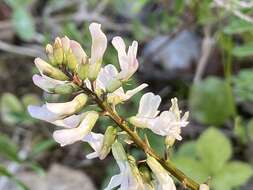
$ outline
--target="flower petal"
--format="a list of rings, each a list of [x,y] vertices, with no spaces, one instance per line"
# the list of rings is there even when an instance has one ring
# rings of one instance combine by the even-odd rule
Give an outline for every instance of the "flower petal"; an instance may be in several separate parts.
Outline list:
[[[154,118],[158,113],[158,108],[161,102],[161,97],[159,95],[155,95],[152,93],[147,93],[143,95],[140,101],[139,108],[137,116],[138,117]]]
[[[103,143],[104,135],[91,132],[92,133],[87,134],[84,138],[83,140],[84,142],[88,142],[90,146],[94,149],[95,152],[92,153],[87,155],[86,157],[89,159],[93,159],[94,158],[99,157],[100,154],[99,154],[101,150]]]
[[[47,103],[46,106],[48,110],[58,115],[63,116],[71,115],[77,112],[86,104],[87,100],[87,95],[83,94],[80,94],[76,96],[72,101],[64,103]]]
[[[106,35],[102,32],[101,27],[101,25],[97,23],[91,23],[89,27],[89,28],[91,35],[92,39],[91,54],[90,63],[93,64],[97,63],[97,62],[102,60],[103,56],[107,46],[107,40]]]
[[[52,93],[56,86],[59,85],[67,83],[65,82],[67,81],[62,81],[53,79],[44,75],[42,76],[36,74],[32,76],[34,77],[32,78],[35,85],[47,92]]]
[[[128,90],[126,93],[127,97],[130,97],[128,99],[132,97],[134,95],[148,86],[149,85],[145,83],[143,84],[142,84],[135,88],[131,90]]]
[[[66,128],[73,128],[77,127],[80,123],[82,119],[84,116],[84,114],[81,114],[77,115],[72,115],[66,118],[59,120],[58,120],[51,122],[53,124],[57,126],[60,126]]]
[[[108,185],[104,190],[111,190],[120,185],[121,183],[124,179],[122,179],[122,175],[118,174],[119,175],[114,175],[111,179]]]
[[[85,52],[79,43],[73,40],[70,40],[70,47],[72,51],[72,52],[75,56],[77,60],[77,62],[78,64],[85,63],[87,58],[87,56]]]
[[[58,119],[58,115],[49,111],[44,104],[44,106],[37,106],[29,105],[28,107],[28,111],[30,115],[34,118],[47,121],[50,122],[51,122]]]

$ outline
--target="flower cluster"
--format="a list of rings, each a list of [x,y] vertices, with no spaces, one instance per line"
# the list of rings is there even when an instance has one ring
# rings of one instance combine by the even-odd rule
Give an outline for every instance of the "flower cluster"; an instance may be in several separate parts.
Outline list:
[[[120,119],[116,111],[116,106],[127,101],[137,93],[147,87],[147,84],[143,84],[131,90],[125,92],[123,84],[127,82],[137,70],[139,65],[137,58],[138,43],[134,40],[126,51],[126,46],[122,38],[117,36],[112,39],[112,44],[117,51],[120,71],[112,64],[102,66],[103,58],[107,45],[107,40],[106,35],[102,32],[100,24],[92,23],[89,27],[92,40],[90,57],[87,55],[79,43],[66,37],[61,38],[57,37],[52,45],[48,44],[46,47],[46,51],[48,58],[47,62],[37,57],[34,62],[39,71],[40,75],[36,74],[33,77],[34,84],[48,93],[66,95],[73,98],[70,101],[57,103],[47,103],[41,106],[37,106],[29,105],[28,110],[32,117],[51,123],[61,128],[54,131],[53,137],[62,147],[80,141],[86,142],[94,149],[93,153],[86,155],[88,159],[97,158],[103,159],[112,151],[113,155],[120,169],[120,173],[112,177],[111,181],[105,189],[109,190],[119,186],[121,190],[142,190],[146,189],[175,190],[175,185],[170,175],[157,160],[147,153],[145,172],[140,169],[133,156],[126,154],[122,145],[118,137],[124,129],[120,125],[127,120]],[[152,93],[145,93],[140,100],[138,114],[129,118],[129,124],[136,128],[147,128],[159,135],[166,137],[165,142],[168,146],[172,146],[175,140],[181,140],[181,128],[187,125],[188,111],[181,118],[181,111],[179,110],[176,97],[171,100],[172,104],[169,110],[161,112],[158,110],[161,102],[161,97]],[[109,116],[118,124],[120,128],[113,126],[108,126],[103,134],[93,132],[93,129],[99,117]],[[90,103],[94,105],[94,101],[102,111],[100,112],[85,109]],[[126,132],[137,133],[137,131],[127,126]],[[149,175],[143,175],[146,171]]]

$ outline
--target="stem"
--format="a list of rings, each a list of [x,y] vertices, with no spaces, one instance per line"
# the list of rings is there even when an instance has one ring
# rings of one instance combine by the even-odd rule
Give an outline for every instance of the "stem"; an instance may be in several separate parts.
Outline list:
[[[82,88],[85,92],[91,95],[98,105],[103,111],[107,112],[108,115],[123,131],[127,132],[137,146],[143,150],[146,154],[148,154],[153,157],[168,171],[176,178],[185,186],[193,190],[199,190],[199,184],[187,176],[181,171],[174,166],[169,160],[166,160],[161,157],[150,147],[146,144],[138,134],[130,129],[125,119],[121,117],[113,111],[113,110],[110,105],[109,105],[104,101],[99,98],[95,93],[90,90],[86,88]]]

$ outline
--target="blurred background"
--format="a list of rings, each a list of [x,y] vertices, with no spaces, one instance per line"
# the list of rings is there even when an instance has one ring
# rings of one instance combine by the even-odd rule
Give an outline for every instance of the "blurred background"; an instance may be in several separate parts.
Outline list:
[[[110,156],[104,160],[86,160],[85,155],[92,150],[87,144],[79,143],[69,146],[61,147],[53,141],[51,135],[54,127],[47,123],[32,119],[27,112],[26,108],[28,104],[41,104],[45,101],[54,102],[60,98],[65,98],[44,93],[32,83],[32,75],[37,72],[33,63],[35,57],[45,57],[44,47],[56,37],[66,35],[82,44],[85,51],[89,54],[91,38],[88,30],[89,23],[93,21],[100,22],[110,42],[113,36],[120,35],[129,43],[133,40],[137,40],[139,44],[138,56],[140,68],[134,79],[130,81],[126,88],[134,86],[144,82],[150,85],[145,91],[152,91],[163,98],[162,109],[168,109],[171,98],[178,97],[181,110],[190,110],[190,123],[183,131],[183,142],[177,142],[169,156],[179,168],[198,182],[210,182],[212,190],[253,190],[253,84],[253,70],[252,66],[253,56],[253,1],[225,0],[113,0],[0,0],[0,115],[0,190],[13,190],[17,189],[28,190],[94,190],[102,189],[112,174],[117,173],[118,167]],[[138,94],[128,104],[119,108],[119,112],[125,117],[134,115],[137,111],[139,100],[142,94]],[[116,52],[110,43],[104,58],[104,64],[118,64]],[[163,138],[149,134],[151,146],[162,155],[163,143]],[[110,120],[99,120],[97,131],[104,131]],[[133,148],[129,148],[129,152],[139,159],[144,159],[144,154]],[[177,189],[184,189],[179,183]]]

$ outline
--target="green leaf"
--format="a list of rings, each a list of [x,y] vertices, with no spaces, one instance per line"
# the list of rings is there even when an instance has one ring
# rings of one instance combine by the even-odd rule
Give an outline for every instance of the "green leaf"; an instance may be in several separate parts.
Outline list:
[[[234,92],[237,98],[241,101],[253,101],[253,88],[252,84],[253,78],[253,69],[242,69],[238,74],[238,75],[233,78],[234,88]]]
[[[10,138],[6,136],[2,134],[1,136],[0,134],[0,154],[7,158],[8,159],[12,160],[13,161],[20,162],[20,160],[18,154],[18,149],[16,145],[16,144],[13,143]]]
[[[224,166],[220,172],[216,175],[214,177],[212,181],[213,188],[216,190],[230,190],[236,187],[238,187],[246,183],[252,175],[253,173],[251,166],[245,163],[237,161],[232,161],[234,162],[230,162]]]
[[[232,52],[234,56],[241,57],[245,57],[252,56],[253,54],[253,43],[251,42],[246,44],[245,44],[241,46],[235,47]]]
[[[15,124],[19,122],[20,122],[21,118],[20,118],[24,112],[24,108],[20,101],[17,98],[17,97],[10,93],[4,93],[1,98],[1,113],[3,121],[8,124]]]
[[[28,105],[39,105],[41,102],[40,98],[36,95],[34,94],[27,94],[23,96],[21,100],[25,108],[27,108]]]
[[[27,10],[23,7],[18,7],[20,8],[15,9],[12,16],[12,22],[17,33],[21,39],[26,40],[31,40],[31,39],[35,34],[35,27],[34,22],[31,16]]]
[[[173,160],[173,162],[176,166],[178,168],[184,172],[187,176],[189,176],[198,182],[201,183],[204,181],[206,181],[209,176],[208,170],[204,167],[201,161],[198,161],[190,158],[184,157],[177,157],[177,158]]]
[[[179,148],[176,153],[176,155],[177,157],[181,157],[196,158],[197,156],[196,146],[196,142],[192,141],[184,143],[179,147]]]
[[[195,84],[191,89],[189,102],[192,115],[196,120],[200,122],[205,124],[216,125],[220,125],[224,123],[230,116],[234,115],[235,111],[234,99],[233,98],[232,93],[226,82],[219,79],[215,77],[208,77],[208,78]]]
[[[246,32],[252,32],[253,28],[253,25],[250,23],[246,21],[239,19],[234,19],[224,28],[224,32],[227,34],[238,34]]]
[[[251,119],[248,123],[247,128],[247,132],[249,133],[247,133],[251,141],[253,141],[253,119]]]
[[[232,154],[232,149],[231,144],[228,138],[221,132],[217,129],[213,128],[210,128],[205,131],[204,132],[197,141],[197,149],[198,155],[201,159],[206,167],[210,172],[212,174],[216,174],[224,165],[230,158]]]
[[[14,182],[15,182],[16,186],[21,190],[29,190],[29,188],[23,183],[19,180],[4,167],[5,166],[0,165],[0,176],[4,176],[10,179]]]
[[[54,141],[50,139],[49,140],[45,140],[36,144],[32,149],[31,153],[30,153],[29,157],[33,157],[37,156],[47,150],[48,150],[56,145],[55,141]]]
[[[5,3],[13,9],[18,9],[16,8],[27,6],[30,1],[31,3],[31,0],[4,0]]]

